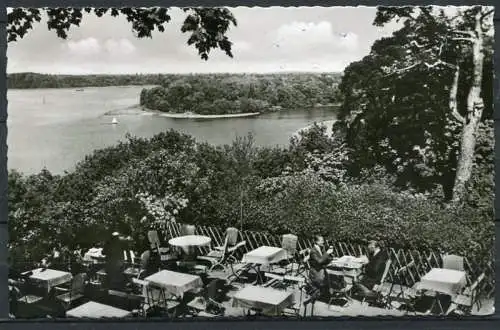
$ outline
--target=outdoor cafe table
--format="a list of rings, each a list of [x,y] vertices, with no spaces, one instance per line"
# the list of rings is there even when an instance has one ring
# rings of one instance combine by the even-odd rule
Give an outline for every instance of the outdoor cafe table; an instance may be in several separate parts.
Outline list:
[[[263,265],[271,265],[286,259],[287,257],[287,253],[285,249],[277,247],[266,246],[262,246],[244,254],[242,262],[249,265],[256,265],[256,270],[259,281],[262,283],[262,280],[260,272],[260,267]]]
[[[434,268],[422,277],[420,281],[416,286],[417,291],[432,292],[436,293],[434,304],[437,303],[442,313],[444,313],[438,294],[448,295],[452,297],[460,293],[467,283],[465,272],[451,269]]]
[[[133,314],[131,312],[107,305],[99,303],[92,301],[88,302],[66,312],[66,317],[83,318],[122,318],[131,316]]]
[[[199,276],[171,271],[167,270],[163,270],[143,279],[150,285],[160,288],[173,295],[180,298],[184,295],[185,292],[198,288],[203,287],[203,282]]]
[[[433,291],[439,293],[448,295],[453,296],[459,293],[466,285],[466,273],[463,271],[459,271],[450,269],[434,268],[422,277],[420,282],[417,286],[417,290]]]
[[[233,297],[233,307],[237,307],[262,311],[263,314],[268,315],[277,316],[281,314],[284,309],[290,307],[294,302],[293,292],[275,289],[273,288],[256,286],[250,285],[235,293]]]
[[[83,260],[87,262],[98,263],[100,260],[104,260],[106,258],[105,257],[102,253],[103,248],[91,248],[84,254],[83,259]]]
[[[362,258],[358,258],[351,256],[341,256],[343,257],[333,259],[327,267],[327,273],[339,276],[347,276],[356,279],[362,272],[363,267],[367,262]]]
[[[180,247],[198,247],[205,246],[209,245],[211,241],[210,237],[199,235],[184,235],[186,236],[181,236],[173,238],[169,240],[169,244],[173,246]]]
[[[199,235],[184,235],[186,236],[181,236],[170,239],[169,241],[169,245],[181,248],[186,251],[189,247],[201,247],[210,245],[211,241],[210,237]]]
[[[32,270],[33,274],[28,278],[31,280],[47,289],[49,292],[51,288],[71,281],[72,277],[72,273],[57,270],[49,269],[40,268]]]

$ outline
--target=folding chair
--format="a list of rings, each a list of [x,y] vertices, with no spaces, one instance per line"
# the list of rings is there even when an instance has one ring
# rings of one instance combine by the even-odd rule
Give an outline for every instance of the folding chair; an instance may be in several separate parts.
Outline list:
[[[452,255],[450,254],[448,255],[444,255],[442,256],[443,266],[444,269],[448,269],[452,270],[463,271],[465,270],[464,259],[464,257],[456,255]]]
[[[455,312],[462,313],[466,315],[470,315],[472,311],[473,306],[476,304],[479,310],[481,308],[481,304],[480,299],[478,299],[478,288],[481,283],[485,277],[485,273],[482,273],[471,285],[467,287],[459,294],[452,299],[452,303],[446,314],[450,314],[451,312]]]

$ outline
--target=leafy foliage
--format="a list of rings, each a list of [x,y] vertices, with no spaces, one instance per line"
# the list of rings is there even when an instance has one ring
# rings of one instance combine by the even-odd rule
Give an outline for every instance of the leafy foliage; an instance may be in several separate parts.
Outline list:
[[[351,151],[352,165],[349,173],[356,176],[364,169],[382,165],[390,173],[396,175],[396,184],[400,187],[426,192],[442,189],[447,199],[451,198],[460,146],[462,124],[456,118],[464,116],[467,111],[468,93],[471,83],[473,67],[470,46],[452,38],[461,29],[467,30],[471,25],[466,14],[455,20],[430,7],[385,8],[381,6],[374,23],[380,25],[397,18],[404,21],[403,27],[390,37],[377,40],[372,47],[371,53],[360,61],[352,63],[347,69],[339,87],[344,96],[339,116],[346,132],[346,142]],[[486,40],[486,55],[483,73],[482,94],[485,105],[483,121],[492,117],[492,63],[491,48]],[[456,96],[457,112],[450,110],[450,99],[455,71],[455,65],[459,65],[460,70]],[[482,157],[488,157],[478,149]],[[456,21],[463,22],[456,26]]]
[[[94,13],[98,18],[108,14],[114,17],[123,15],[132,26],[132,30],[137,38],[151,38],[154,31],[164,32],[171,18],[168,14],[168,8],[158,8],[153,8],[46,8],[42,9],[26,8],[14,8],[8,14],[8,25],[7,30],[8,42],[14,42],[24,37],[35,26],[33,25],[42,21],[42,12],[46,13],[48,30],[54,30],[59,38],[66,39],[71,26],[79,26],[86,14]],[[232,57],[231,48],[232,44],[225,35],[232,25],[236,26],[236,20],[230,11],[224,8],[187,8],[183,10],[188,14],[181,29],[182,33],[192,32],[186,44],[195,46],[201,58],[207,61],[210,50],[219,48],[225,52],[228,56]]]

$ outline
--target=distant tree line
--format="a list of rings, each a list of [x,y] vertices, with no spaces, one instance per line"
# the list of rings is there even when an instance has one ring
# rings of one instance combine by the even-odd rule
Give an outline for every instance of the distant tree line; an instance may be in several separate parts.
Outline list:
[[[334,105],[340,101],[338,86],[342,75],[335,73],[324,73],[320,74],[304,73],[302,74],[239,74],[222,74],[173,76],[165,77],[160,86],[149,89],[145,89],[141,92],[140,103],[144,107],[165,112],[191,112],[201,114],[223,114],[273,111],[283,108],[292,108]]]
[[[94,87],[118,86],[139,85],[159,85],[163,80],[166,75],[154,74],[139,74],[117,75],[57,75],[33,73],[14,73],[8,75],[8,88],[13,89],[25,89],[48,88],[71,88]]]

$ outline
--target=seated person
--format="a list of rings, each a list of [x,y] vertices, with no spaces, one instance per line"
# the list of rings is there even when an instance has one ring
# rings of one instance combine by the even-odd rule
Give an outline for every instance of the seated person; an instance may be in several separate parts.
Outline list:
[[[381,243],[376,241],[370,241],[368,246],[369,254],[368,258],[368,262],[365,267],[364,275],[360,279],[360,281],[356,284],[357,288],[363,296],[372,296],[376,294],[372,291],[375,285],[380,283],[385,270],[386,264],[389,258],[387,251],[383,249]]]
[[[327,293],[329,286],[328,279],[326,271],[326,266],[330,263],[332,259],[331,255],[333,251],[332,247],[325,251],[324,246],[324,238],[321,236],[316,236],[315,241],[314,247],[310,250],[310,254],[309,265],[310,263],[309,279],[312,285],[322,293]]]
[[[155,273],[158,272],[161,266],[161,261],[160,256],[156,251],[152,250],[147,250],[141,254],[141,270],[143,270],[143,277],[146,277]]]

